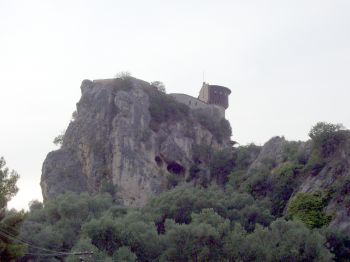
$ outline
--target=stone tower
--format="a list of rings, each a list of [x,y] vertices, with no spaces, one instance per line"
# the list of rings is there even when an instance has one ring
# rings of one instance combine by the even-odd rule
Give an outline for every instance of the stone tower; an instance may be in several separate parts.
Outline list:
[[[203,82],[203,85],[200,91],[198,99],[208,104],[212,104],[220,106],[224,108],[225,109],[227,109],[229,105],[228,100],[228,96],[230,95],[231,91],[231,90],[226,87],[217,85],[210,85],[207,83]]]

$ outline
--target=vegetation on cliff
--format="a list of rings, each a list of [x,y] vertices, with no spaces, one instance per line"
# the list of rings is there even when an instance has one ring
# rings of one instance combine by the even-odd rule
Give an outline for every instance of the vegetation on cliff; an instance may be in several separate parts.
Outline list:
[[[350,254],[350,240],[348,236],[328,226],[334,215],[327,212],[326,208],[329,202],[342,197],[345,202],[349,182],[316,192],[298,192],[297,190],[306,178],[318,176],[310,168],[313,153],[322,156],[327,165],[335,160],[331,157],[348,144],[344,140],[349,139],[348,131],[336,129],[327,134],[325,139],[321,139],[329,129],[328,124],[323,123],[315,126],[311,131],[316,131],[321,125],[321,131],[313,132],[311,143],[288,142],[281,138],[272,139],[269,145],[262,147],[251,145],[239,147],[233,150],[213,152],[202,146],[195,147],[195,163],[200,164],[192,169],[193,177],[185,184],[178,186],[152,199],[142,208],[129,208],[122,206],[107,192],[92,196],[85,194],[66,193],[46,203],[33,202],[22,228],[21,239],[32,244],[28,249],[27,254],[21,261],[32,259],[39,261],[59,261],[64,257],[69,261],[79,261],[75,255],[63,254],[78,251],[94,251],[93,258],[97,261],[254,261],[346,261]],[[210,177],[206,184],[192,183],[201,175],[200,161],[210,161]],[[49,257],[41,252],[35,247],[41,247],[54,252]],[[269,146],[279,148],[277,155],[271,155]],[[338,134],[344,139],[343,143],[338,143]]]
[[[150,200],[141,208],[125,207],[117,196],[119,189],[106,180],[101,181],[99,191],[95,195],[68,192],[43,203],[33,201],[27,214],[6,211],[6,202],[17,192],[16,183],[18,177],[15,172],[11,176],[2,159],[0,163],[0,201],[1,205],[0,246],[1,258],[7,260],[15,257],[19,261],[80,261],[74,252],[91,251],[93,261],[333,261],[345,261],[350,255],[350,238],[346,233],[336,230],[337,224],[346,225],[339,214],[349,206],[350,179],[347,175],[349,171],[350,133],[340,125],[317,123],[309,133],[311,140],[307,142],[289,142],[279,137],[273,138],[262,147],[254,145],[216,149],[210,144],[192,144],[192,165],[186,178],[181,172],[168,175],[168,190]],[[150,100],[150,128],[157,133],[162,124],[178,121],[190,121],[193,117],[220,142],[232,135],[229,123],[199,114],[191,114],[188,107],[167,96],[156,84],[147,87],[147,93]],[[119,81],[131,81],[129,75]],[[25,215],[24,221],[19,236],[19,229]]]

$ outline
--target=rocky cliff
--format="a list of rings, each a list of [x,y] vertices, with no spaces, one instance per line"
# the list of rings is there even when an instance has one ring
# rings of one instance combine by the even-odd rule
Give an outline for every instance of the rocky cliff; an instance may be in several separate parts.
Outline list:
[[[185,180],[189,181],[191,167],[195,164],[194,152],[196,147],[204,146],[214,150],[221,150],[230,147],[230,128],[225,119],[219,120],[208,111],[202,109],[198,111],[190,110],[187,106],[177,102],[169,96],[164,94],[148,83],[131,77],[114,79],[90,81],[84,80],[81,86],[82,95],[80,100],[77,104],[77,110],[65,133],[61,148],[48,154],[43,164],[42,171],[41,184],[44,201],[51,199],[58,195],[67,191],[96,193],[102,191],[107,191],[113,194],[118,201],[127,206],[143,206],[149,198],[172,186],[173,182],[180,183]],[[208,163],[201,161],[200,165],[204,171]]]
[[[244,155],[245,166],[240,170],[232,173],[230,183],[236,190],[251,193],[256,199],[267,199],[271,202],[273,214],[277,216],[290,216],[289,208],[299,195],[299,201],[303,197],[310,196],[311,202],[305,201],[301,203],[299,207],[301,211],[308,215],[303,221],[307,224],[313,220],[319,222],[323,216],[326,220],[324,224],[350,235],[350,132],[346,130],[334,132],[334,136],[323,141],[323,148],[318,148],[311,140],[306,142],[290,142],[281,137],[273,137],[261,147],[252,145],[244,147],[238,150],[238,157]],[[327,154],[318,151],[329,150]],[[320,200],[318,205],[314,200]],[[321,223],[315,227],[323,226]]]

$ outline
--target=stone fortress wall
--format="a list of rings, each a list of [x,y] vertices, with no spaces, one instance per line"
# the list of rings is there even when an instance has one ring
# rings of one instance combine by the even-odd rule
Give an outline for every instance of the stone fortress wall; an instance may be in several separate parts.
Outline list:
[[[198,99],[203,101],[209,104],[214,104],[222,107],[226,109],[228,108],[228,96],[230,95],[231,91],[231,90],[226,87],[217,85],[208,85],[210,84],[204,82],[202,87],[200,91]]]
[[[196,98],[189,95],[178,93],[171,93],[173,94],[168,94],[172,97],[177,101],[186,105],[191,109],[194,110],[204,110],[211,114],[211,115],[216,116],[221,118],[225,118],[225,109],[222,107],[215,105],[206,103]]]
[[[174,99],[181,103],[185,104],[194,110],[198,109],[205,110],[213,116],[216,117],[225,118],[225,111],[228,107],[228,97],[231,93],[230,89],[222,86],[214,85],[210,85],[204,82],[199,94],[198,98],[193,97],[185,94],[170,94]]]
[[[225,111],[228,107],[228,97],[231,92],[228,88],[222,86],[214,85],[210,85],[204,82],[202,87],[199,93],[199,97],[197,98],[191,96],[186,94],[176,93],[172,93],[168,95],[172,97],[177,101],[186,105],[193,110],[201,110],[206,112],[214,117],[225,118]],[[93,84],[100,86],[105,86],[113,84],[114,79],[97,79],[92,81]],[[86,87],[90,86],[86,83]]]

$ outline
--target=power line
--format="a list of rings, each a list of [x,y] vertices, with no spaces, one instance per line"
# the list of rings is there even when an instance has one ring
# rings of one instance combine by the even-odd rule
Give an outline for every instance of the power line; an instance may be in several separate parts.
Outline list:
[[[4,237],[9,238],[13,240],[21,243],[30,247],[47,252],[55,253],[56,254],[60,254],[64,255],[68,253],[66,252],[56,251],[48,249],[34,245],[31,243],[25,241],[15,236],[14,236],[10,233],[0,228],[0,235],[2,235]]]
[[[25,253],[25,255],[39,256],[42,257],[59,256],[70,255],[89,256],[87,255],[91,256],[95,253],[92,251],[86,251],[82,252],[74,252],[62,254],[58,253],[59,254],[53,254],[37,253]]]
[[[21,243],[35,249],[41,250],[47,252],[45,253],[25,253],[25,255],[29,255],[43,257],[58,256],[77,255],[84,256],[88,255],[92,256],[94,254],[92,251],[74,252],[66,252],[56,251],[37,246],[24,240],[20,238],[15,236],[6,230],[0,228],[0,236],[2,236]],[[85,261],[81,258],[80,257],[81,261]]]

